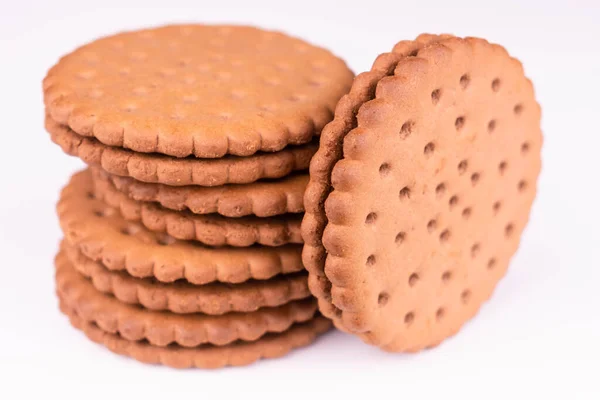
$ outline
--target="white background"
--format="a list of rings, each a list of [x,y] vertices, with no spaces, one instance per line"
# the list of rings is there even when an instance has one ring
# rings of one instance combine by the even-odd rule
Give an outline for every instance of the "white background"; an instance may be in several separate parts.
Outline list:
[[[32,2],[0,0],[0,268],[0,399],[27,398],[29,394],[82,398],[163,398],[167,396],[193,398],[347,397],[458,398],[522,397],[555,394],[563,398],[600,398],[597,382],[600,362],[600,198],[599,194],[600,108],[600,2],[596,1],[412,1],[272,1],[144,1],[134,6],[123,0],[72,1],[60,0]],[[542,177],[531,221],[508,273],[480,314],[457,335],[436,349],[413,355],[386,354],[340,332],[328,333],[315,344],[279,360],[263,361],[249,367],[210,371],[194,370],[180,371],[144,365],[113,354],[87,340],[59,314],[54,293],[52,261],[61,235],[53,208],[60,188],[82,163],[63,154],[43,130],[41,79],[59,56],[96,37],[126,29],[182,21],[247,23],[282,30],[333,50],[357,73],[369,68],[375,56],[402,39],[410,39],[422,32],[480,36],[501,44],[523,61],[527,74],[533,79],[543,111],[544,148]]]

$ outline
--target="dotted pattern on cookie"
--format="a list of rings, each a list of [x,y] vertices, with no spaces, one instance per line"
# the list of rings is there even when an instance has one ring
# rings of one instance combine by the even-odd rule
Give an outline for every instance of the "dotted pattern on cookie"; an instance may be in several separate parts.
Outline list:
[[[128,221],[139,222],[151,231],[160,232],[181,240],[196,240],[210,246],[221,246],[226,245],[238,247],[243,247],[259,244],[270,246],[278,246],[290,243],[302,243],[300,231],[301,215],[295,214],[282,215],[277,217],[265,218],[252,217],[228,218],[216,214],[198,215],[185,210],[181,211],[173,211],[150,202],[140,202],[132,199],[115,189],[110,180],[101,178],[94,180],[94,194],[98,199],[119,210],[121,215]]]
[[[325,192],[324,206],[326,217],[322,243],[327,252],[321,276],[320,305],[328,302],[336,325],[361,336],[366,341],[390,351],[415,351],[436,345],[459,330],[491,294],[518,246],[520,235],[527,222],[540,168],[541,131],[539,106],[535,100],[531,83],[524,75],[521,64],[508,56],[503,48],[480,39],[443,38],[403,57],[377,83],[374,97],[359,107],[355,125],[343,137],[343,151],[338,158],[330,161],[332,192]],[[316,259],[309,249],[304,259]],[[303,234],[310,225],[310,221],[303,225]],[[318,270],[314,262],[308,272]],[[522,152],[524,142],[530,151]]]
[[[89,280],[77,272],[63,255],[59,254],[56,260],[56,279],[57,291],[62,301],[87,321],[93,321],[104,330],[111,333],[116,333],[128,340],[134,341],[145,340],[156,346],[165,346],[174,343],[184,347],[195,347],[205,343],[224,345],[238,340],[251,341],[256,340],[268,332],[282,332],[290,328],[293,323],[307,321],[313,318],[317,308],[313,299],[294,301],[278,307],[265,307],[254,312],[242,313],[231,313],[215,316],[203,314],[177,314],[143,309],[120,301],[114,297],[97,291]]]
[[[116,334],[105,332],[94,321],[86,321],[61,301],[60,308],[63,313],[68,316],[71,324],[77,329],[82,330],[91,341],[103,345],[116,354],[131,357],[141,362],[151,364],[161,364],[175,368],[199,368],[212,369],[230,366],[240,366],[247,365],[262,359],[282,357],[294,349],[308,345],[331,327],[331,322],[320,316],[301,324],[294,324],[290,329],[281,333],[267,334],[254,342],[244,342],[240,341],[224,346],[203,345],[195,348],[187,348],[175,345],[164,347],[154,346],[144,341],[129,341]]]
[[[240,283],[250,279],[265,280],[280,274],[294,273],[304,269],[301,260],[301,245],[287,245],[275,247],[256,246],[232,248],[228,247],[216,248],[208,247],[197,242],[177,240],[167,235],[152,232],[138,224],[127,221],[120,216],[117,210],[94,198],[92,181],[86,171],[74,175],[69,183],[63,190],[57,206],[59,221],[67,242],[78,249],[90,259],[100,262],[110,270],[125,270],[132,276],[140,278],[154,277],[162,282],[172,282],[180,279],[184,279],[194,284],[203,284],[214,282]]]
[[[335,164],[342,156],[343,137],[356,125],[356,115],[361,105],[374,97],[376,85],[384,77],[391,74],[399,60],[429,43],[450,36],[421,35],[414,41],[405,41],[397,43],[394,53],[386,53],[379,56],[374,63],[370,71],[362,73],[357,76],[349,93],[341,98],[336,108],[334,120],[325,127],[322,134],[319,149],[311,161],[310,170],[310,180],[304,195],[304,203],[306,210],[302,223],[302,235],[305,242],[303,250],[303,262],[309,273],[309,287],[314,296],[319,299],[319,309],[327,317],[335,319],[340,313],[331,302],[331,284],[324,273],[326,251],[322,243],[323,231],[327,223],[324,207],[325,200],[331,189],[331,172]],[[414,122],[410,120],[403,122],[399,134],[404,139],[412,133]],[[390,162],[383,162],[378,169],[381,177],[389,175],[392,169]],[[405,199],[410,196],[410,191],[407,187],[399,190],[399,197]],[[396,244],[402,243],[406,236],[406,232],[398,232],[395,239]],[[442,92],[438,90],[432,93],[432,102],[437,102]]]
[[[246,157],[226,156],[218,159],[176,158],[155,153],[150,154],[134,152],[123,148],[106,146],[94,138],[87,138],[76,134],[67,127],[58,124],[46,115],[45,123],[46,129],[50,134],[52,141],[59,145],[65,153],[81,158],[87,165],[99,167],[111,174],[133,178],[139,181],[153,183],[160,183],[173,186],[193,185],[206,186],[218,186],[228,184],[245,184],[254,182],[260,179],[272,179],[284,177],[295,171],[300,171],[308,168],[310,161],[318,146],[315,142],[298,146],[289,146],[275,153],[259,153]]]
[[[81,47],[64,57],[50,69],[43,83],[45,105],[53,120],[70,128],[80,135],[94,137],[104,144],[146,153],[158,153],[179,157],[219,158],[226,154],[248,156],[260,151],[278,151],[290,144],[308,143],[331,118],[336,102],[351,86],[353,75],[343,61],[326,50],[280,33],[241,26],[173,25],[138,31],[126,32],[100,39]]]
[[[119,301],[130,304],[138,304],[148,309],[159,311],[167,310],[178,314],[201,313],[212,315],[220,315],[231,312],[251,312],[263,307],[277,307],[292,301],[306,298],[310,296],[307,284],[306,274],[302,272],[261,281],[249,281],[235,285],[218,283],[203,285],[192,285],[184,281],[165,284],[150,278],[134,278],[123,272],[117,271],[110,271],[100,263],[90,260],[79,251],[63,242],[59,258],[66,257],[75,270],[89,279],[95,288],[101,292],[114,295]]]
[[[130,178],[110,175],[96,168],[92,168],[93,179],[110,179],[115,188],[134,200],[146,202],[155,202],[166,208],[178,211],[187,210],[195,214],[210,214],[217,213],[226,217],[237,218],[252,215],[263,218],[277,216],[289,213],[299,213],[304,211],[303,199],[304,191],[309,179],[308,174],[301,174],[291,175],[281,179],[270,181],[260,181],[245,185],[228,185],[217,187],[210,187],[189,186],[175,187],[166,185],[140,182]]]

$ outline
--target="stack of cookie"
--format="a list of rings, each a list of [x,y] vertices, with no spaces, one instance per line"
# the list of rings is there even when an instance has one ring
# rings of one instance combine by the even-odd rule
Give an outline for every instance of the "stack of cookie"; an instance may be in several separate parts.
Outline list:
[[[67,153],[81,158],[90,168],[74,175],[62,193],[57,210],[65,237],[56,260],[57,291],[63,313],[92,340],[144,362],[161,363],[176,367],[215,367],[246,364],[263,357],[276,357],[306,343],[329,328],[329,322],[318,315],[316,302],[310,296],[301,259],[302,243],[300,228],[309,163],[318,146],[316,137],[331,119],[338,99],[349,90],[353,76],[344,62],[327,51],[282,34],[248,27],[187,25],[163,27],[105,37],[80,48],[58,61],[44,80],[46,127],[52,138]]]

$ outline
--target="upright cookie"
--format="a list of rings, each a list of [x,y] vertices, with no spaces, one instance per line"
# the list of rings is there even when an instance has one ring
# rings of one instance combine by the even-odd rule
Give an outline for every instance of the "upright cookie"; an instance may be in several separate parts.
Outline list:
[[[94,195],[109,205],[119,210],[121,215],[128,221],[139,222],[152,231],[165,233],[177,239],[186,240],[196,240],[211,246],[220,246],[227,245],[239,247],[244,247],[259,244],[271,246],[278,246],[289,243],[302,243],[300,228],[301,214],[288,214],[267,218],[262,218],[251,216],[236,218],[229,218],[214,214],[201,215],[192,213],[186,210],[176,211],[165,208],[153,202],[136,201],[116,189],[109,179],[94,179]]]
[[[210,187],[188,186],[177,187],[159,184],[140,182],[130,178],[109,175],[98,169],[92,169],[94,179],[110,179],[116,188],[134,200],[148,202],[156,202],[166,208],[179,211],[188,210],[195,214],[210,214],[217,213],[223,216],[235,218],[253,215],[263,218],[276,216],[288,213],[299,213],[304,211],[303,198],[305,189],[309,179],[308,174],[301,174],[291,175],[277,180],[256,182],[244,185],[226,185],[218,187]]]
[[[100,39],[81,47],[63,58],[49,71],[44,81],[44,103],[53,120],[67,126],[79,135],[94,137],[104,144],[146,153],[158,153],[179,157],[219,158],[225,155],[249,156],[259,151],[279,151],[289,144],[308,143],[331,118],[335,104],[351,85],[353,75],[344,62],[327,51],[281,33],[240,26],[175,25],[118,34]]]
[[[250,364],[264,358],[274,358],[281,357],[296,348],[306,346],[315,340],[317,336],[324,333],[330,328],[331,324],[327,319],[319,316],[305,323],[293,325],[290,329],[282,333],[267,334],[253,342],[237,342],[223,346],[204,345],[194,348],[187,348],[176,345],[172,345],[165,347],[154,346],[145,342],[139,342],[126,340],[117,333],[111,333],[104,331],[92,321],[87,321],[80,317],[77,312],[60,302],[60,310],[67,315],[72,325],[76,328],[82,330],[89,339],[105,346],[114,353],[131,357],[141,362],[152,364],[162,364],[176,368],[219,368],[227,366],[240,366]]]
[[[316,304],[312,299],[298,300],[276,307],[267,307],[251,312],[244,313],[236,312],[221,315],[191,314],[176,314],[165,311],[153,311],[127,304],[96,290],[90,281],[76,271],[63,254],[59,254],[56,260],[56,278],[57,292],[62,302],[87,321],[93,321],[104,330],[111,333],[118,333],[123,337],[131,341],[146,340],[155,346],[166,346],[173,343],[186,347],[194,347],[207,343],[222,345],[228,344],[238,340],[253,341],[270,332],[284,332],[295,322],[304,322],[312,319],[316,310]]]
[[[107,146],[96,139],[82,136],[75,133],[68,127],[57,123],[46,115],[45,126],[53,141],[61,147],[65,153],[78,157],[91,166],[96,166],[111,174],[133,178],[141,182],[160,183],[173,186],[193,185],[206,186],[218,186],[228,184],[242,184],[251,183],[261,179],[271,179],[284,177],[293,172],[307,169],[318,145],[312,142],[304,145],[289,146],[275,153],[258,153],[249,157],[226,156],[218,159],[176,158],[156,153],[149,154],[136,152],[118,147]]]
[[[152,232],[138,224],[127,221],[121,217],[117,210],[94,198],[92,184],[89,174],[84,171],[74,175],[68,185],[63,189],[57,208],[60,224],[68,243],[82,251],[88,258],[101,262],[110,270],[127,270],[130,275],[141,278],[152,277],[164,282],[172,282],[179,279],[185,279],[194,284],[204,284],[217,281],[221,282],[238,283],[251,279],[264,280],[279,274],[291,273],[303,270],[300,245],[287,245],[275,247],[255,246],[240,248],[223,247],[217,248],[208,247],[196,242],[177,240],[167,235]]]
[[[324,129],[319,150],[311,163],[311,179],[305,196],[306,212],[302,227],[305,246],[303,258],[310,275],[310,289],[320,300],[320,307],[341,329],[361,335],[362,339],[390,351],[414,351],[437,344],[460,329],[491,294],[516,250],[535,195],[542,142],[540,127],[540,108],[535,99],[532,84],[524,75],[522,66],[501,47],[476,38],[433,37],[428,35],[413,42],[399,42],[393,53],[380,56],[369,73],[358,75],[349,95],[340,100],[334,121]]]
[[[231,312],[251,312],[263,307],[276,307],[294,301],[310,297],[305,272],[280,276],[261,281],[253,280],[237,284],[214,283],[205,285],[194,285],[184,281],[178,281],[170,283],[163,283],[150,278],[135,278],[122,271],[110,271],[105,266],[86,257],[77,249],[63,242],[57,259],[65,259],[82,275],[89,278],[94,287],[101,292],[114,295],[119,301],[130,304],[138,304],[148,309],[160,311],[166,310],[181,314],[194,313],[202,313],[212,315],[219,315]]]

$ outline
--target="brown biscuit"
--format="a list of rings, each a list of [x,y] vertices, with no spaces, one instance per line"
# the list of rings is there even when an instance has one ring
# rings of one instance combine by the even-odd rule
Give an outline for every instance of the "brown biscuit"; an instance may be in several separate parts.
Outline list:
[[[317,143],[295,146],[289,146],[275,153],[258,153],[249,157],[226,156],[218,159],[176,158],[155,153],[150,154],[134,152],[123,148],[104,145],[96,139],[78,135],[66,126],[60,125],[46,115],[46,129],[50,134],[52,140],[62,148],[65,153],[81,158],[87,165],[100,167],[107,172],[116,175],[130,177],[143,182],[160,183],[175,186],[191,185],[210,186],[218,186],[228,184],[242,184],[251,183],[261,179],[281,178],[293,172],[307,169],[311,158],[318,147]]]
[[[184,347],[194,347],[207,343],[224,346],[237,340],[252,341],[257,339],[269,332],[282,332],[290,328],[293,323],[304,322],[312,319],[317,309],[316,302],[312,299],[294,301],[278,307],[265,307],[253,312],[242,313],[236,312],[215,316],[204,314],[177,314],[164,311],[152,311],[124,303],[113,297],[97,291],[90,281],[76,271],[68,261],[64,254],[60,253],[56,259],[56,284],[60,299],[86,321],[93,321],[105,331],[112,333],[117,333],[125,339],[134,341],[147,340],[151,345],[164,346],[174,343]]]
[[[130,275],[141,278],[152,277],[164,282],[172,282],[179,279],[185,279],[194,284],[203,284],[216,281],[232,283],[239,283],[250,279],[265,280],[279,274],[293,273],[303,270],[300,245],[287,245],[275,247],[256,246],[240,248],[225,247],[217,248],[208,247],[197,242],[177,240],[167,235],[152,232],[138,224],[124,220],[118,212],[93,196],[92,182],[88,172],[83,171],[74,175],[68,185],[63,189],[57,208],[60,224],[68,243],[82,251],[90,259],[101,262],[110,270],[127,270]]]
[[[74,327],[83,331],[90,340],[105,346],[111,351],[117,354],[131,357],[141,362],[151,364],[161,364],[175,368],[204,368],[208,369],[247,365],[262,359],[282,357],[293,349],[305,346],[314,341],[318,335],[325,333],[331,326],[331,322],[320,316],[316,317],[309,321],[299,324],[295,324],[285,332],[279,333],[269,333],[252,342],[244,342],[240,341],[224,346],[204,345],[194,348],[188,348],[175,345],[164,347],[154,346],[144,341],[128,341],[118,334],[103,331],[96,323],[83,320],[76,312],[60,301],[60,309],[67,316]]]
[[[181,281],[165,284],[152,279],[132,277],[125,272],[117,271],[110,271],[100,263],[93,261],[86,257],[77,249],[62,242],[60,258],[66,257],[72,266],[81,274],[88,278],[97,290],[114,296],[122,302],[130,304],[139,304],[148,309],[160,311],[167,310],[178,314],[201,313],[212,315],[219,315],[230,312],[251,312],[263,307],[273,307],[280,306],[294,300],[310,297],[305,272],[276,277],[263,281],[250,281],[238,284],[215,283],[204,285],[194,285]]]
[[[524,76],[521,64],[509,56],[503,48],[480,39],[438,38],[427,36],[411,44],[403,41],[394,48],[395,53],[380,56],[370,73],[358,76],[349,95],[340,101],[334,121],[324,129],[320,147],[311,164],[311,180],[306,193],[306,214],[302,227],[305,246],[303,258],[310,275],[309,288],[320,300],[320,307],[344,330],[358,334],[366,341],[390,351],[414,351],[435,345],[459,330],[491,294],[517,248],[535,195],[542,141],[539,106],[536,102],[531,82]]]
[[[140,182],[130,178],[116,176],[107,174],[101,170],[94,168],[92,170],[94,179],[109,179],[117,189],[134,200],[148,202],[156,202],[166,208],[179,211],[188,210],[195,214],[209,214],[216,213],[228,217],[236,218],[251,215],[262,217],[270,217],[290,213],[299,213],[304,211],[303,199],[304,191],[309,179],[308,174],[299,174],[272,181],[261,181],[243,185],[226,185],[218,187],[208,187],[190,186],[176,187],[158,184]]]
[[[327,253],[322,243],[323,232],[327,223],[327,217],[325,213],[325,202],[331,190],[331,173],[337,161],[343,158],[343,139],[349,131],[356,127],[356,115],[363,104],[373,99],[378,82],[383,78],[393,73],[394,68],[400,60],[408,55],[417,51],[425,45],[450,36],[446,35],[432,35],[422,34],[414,41],[402,41],[395,45],[395,52],[381,54],[374,62],[371,70],[357,75],[350,92],[341,98],[336,108],[334,120],[325,127],[322,133],[319,150],[312,159],[310,167],[310,180],[307,185],[304,197],[304,204],[306,211],[302,223],[302,235],[305,242],[302,255],[305,267],[309,272],[309,286],[312,293],[318,298],[320,311],[326,316],[333,319],[339,314],[339,310],[331,303],[331,284],[325,274],[324,270]],[[344,330],[342,326],[337,327]]]
[[[277,152],[289,144],[309,143],[331,118],[335,104],[351,85],[353,75],[344,62],[327,51],[281,33],[240,26],[175,25],[123,33],[99,39],[80,48],[62,58],[48,73],[43,84],[45,105],[54,120],[81,135],[94,137],[104,144],[147,153],[158,153],[179,157],[219,158],[226,154],[248,156],[260,151]]]
[[[302,243],[300,231],[301,214],[290,214],[267,218],[260,218],[251,216],[236,218],[229,218],[214,214],[202,215],[194,214],[186,210],[180,211],[174,211],[160,206],[152,202],[142,202],[134,200],[116,189],[108,179],[95,179],[94,184],[94,193],[96,197],[111,206],[118,209],[123,217],[129,221],[140,222],[147,228],[156,232],[162,232],[181,240],[196,240],[211,246],[219,246],[228,245],[238,247],[250,246],[256,243],[269,246],[278,246],[290,243]]]

